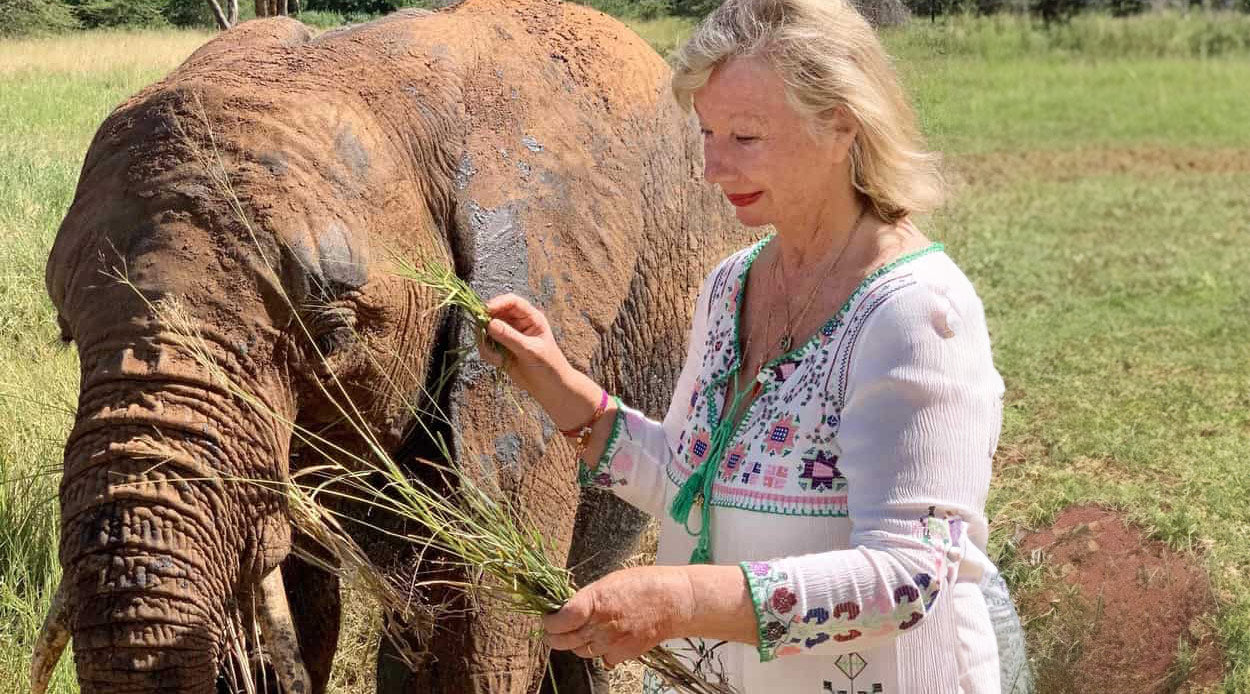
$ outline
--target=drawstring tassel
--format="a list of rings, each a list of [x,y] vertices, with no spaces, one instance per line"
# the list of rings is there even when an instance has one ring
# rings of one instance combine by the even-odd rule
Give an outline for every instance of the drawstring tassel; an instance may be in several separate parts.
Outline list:
[[[690,512],[703,489],[706,467],[701,465],[684,483],[677,493],[670,506],[670,514],[673,520],[686,526],[689,533],[688,519]]]
[[[761,383],[757,381],[752,391],[736,393],[727,409],[728,414],[713,431],[706,458],[683,484],[670,505],[670,515],[674,521],[683,525],[688,533],[698,538],[690,559],[691,564],[711,564],[710,527],[710,505],[715,477],[714,471],[720,464],[721,459],[736,430],[736,426],[732,424],[744,399],[755,396]],[[700,526],[697,532],[690,530],[689,519],[690,513],[697,504],[700,511]]]
[[[705,463],[688,478],[678,492],[670,507],[670,515],[677,522],[683,524],[689,534],[699,537],[690,559],[690,564],[705,564],[711,562],[710,541],[710,498],[715,477],[712,473],[712,464],[713,456],[709,455]],[[697,504],[700,512],[700,526],[697,532],[690,529],[689,520],[690,513]]]

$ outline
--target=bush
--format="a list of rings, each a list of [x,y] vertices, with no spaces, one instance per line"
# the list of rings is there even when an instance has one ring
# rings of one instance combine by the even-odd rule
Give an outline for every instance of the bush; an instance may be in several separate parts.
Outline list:
[[[1033,0],[1030,5],[1030,10],[1047,24],[1067,22],[1088,5],[1087,0]]]
[[[436,3],[432,0],[305,0],[301,6],[302,14],[317,13],[338,14],[347,22],[366,21],[370,18],[391,13],[397,10],[409,7],[431,8]],[[313,22],[329,18],[313,16]]]
[[[85,28],[148,27],[158,27],[169,25],[163,13],[165,6],[165,0],[83,0],[71,6],[74,14]]]
[[[904,31],[888,31],[885,37],[892,53],[904,60],[919,60],[934,54],[970,57],[988,61],[1016,60],[1021,58],[1055,56],[1105,59],[1180,58],[1250,55],[1250,16],[1228,12],[1148,12],[1132,17],[1114,18],[1104,13],[1087,12],[1066,22],[1046,26],[1027,16],[1004,13],[988,17],[953,15],[937,22],[914,22]]]
[[[306,11],[302,11],[294,16],[300,21],[309,26],[320,29],[329,29],[341,26],[347,23],[345,17],[341,13],[322,10],[310,10]]]
[[[70,30],[80,27],[77,19],[66,5],[58,0],[0,0],[0,37],[8,38],[20,36],[56,33]]]
[[[1148,7],[1146,0],[1109,0],[1107,6],[1111,14],[1116,17],[1125,17],[1143,13]]]
[[[180,27],[193,27],[216,28],[217,24],[207,0],[168,0],[162,12],[164,17],[170,24]],[[246,4],[251,3],[240,2],[240,9]],[[223,9],[225,3],[222,1]]]
[[[580,4],[591,7],[599,11],[624,20],[651,20],[673,15],[694,16],[688,11],[684,10],[680,11],[674,7],[673,0],[572,0]],[[713,1],[709,0],[702,3],[708,6],[696,16],[701,17],[719,4],[719,0]]]

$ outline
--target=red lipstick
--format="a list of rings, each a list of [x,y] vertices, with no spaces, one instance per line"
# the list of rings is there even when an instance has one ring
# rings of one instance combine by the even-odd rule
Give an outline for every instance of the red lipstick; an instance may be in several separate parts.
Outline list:
[[[732,204],[737,207],[744,207],[754,203],[763,195],[763,191],[757,191],[752,193],[735,195],[731,194],[727,194],[727,197]]]

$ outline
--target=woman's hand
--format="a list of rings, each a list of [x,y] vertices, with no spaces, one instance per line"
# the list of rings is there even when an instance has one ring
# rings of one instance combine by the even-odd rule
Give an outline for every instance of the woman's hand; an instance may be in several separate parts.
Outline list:
[[[536,397],[553,389],[571,368],[555,340],[546,316],[524,298],[510,293],[493,298],[485,304],[493,319],[487,324],[486,335],[505,349],[508,354],[502,354],[490,344],[479,344],[479,349],[484,359],[493,366],[504,369],[515,382]]]
[[[614,572],[578,591],[560,611],[543,618],[548,644],[557,650],[570,650],[584,658],[601,657],[608,667],[639,656],[665,640],[690,637],[754,644],[758,642],[758,631],[755,613],[742,570],[736,565],[639,566]]]
[[[572,367],[556,342],[546,316],[522,297],[508,293],[485,303],[492,319],[487,325],[486,336],[494,340],[507,354],[502,353],[485,341],[479,342],[479,351],[487,362],[506,371],[513,381],[531,395],[548,413],[558,428],[563,430],[578,427],[588,421],[602,401],[603,390],[592,380]],[[595,455],[602,450],[610,426],[597,426],[587,451]],[[615,412],[614,406],[601,420],[610,422],[611,418],[606,415]]]
[[[666,639],[674,637],[689,620],[693,601],[690,582],[680,567],[637,567],[614,572],[578,591],[560,611],[543,618],[547,644],[556,650],[571,650],[582,658],[601,657],[607,668],[639,656]]]

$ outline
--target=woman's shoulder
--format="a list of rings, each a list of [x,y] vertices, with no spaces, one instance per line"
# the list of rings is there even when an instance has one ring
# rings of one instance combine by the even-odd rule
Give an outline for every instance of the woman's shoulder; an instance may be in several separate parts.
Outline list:
[[[874,313],[901,318],[918,312],[928,314],[935,310],[952,311],[983,321],[983,306],[973,283],[948,254],[943,244],[933,243],[924,248],[904,254],[884,267],[877,285],[885,285],[894,290],[888,292],[888,300],[882,301]]]
[[[856,360],[894,362],[898,359],[948,351],[959,352],[966,356],[988,354],[990,346],[983,305],[972,282],[939,243],[898,260],[876,282],[857,308],[857,322],[861,329],[856,341]]]

